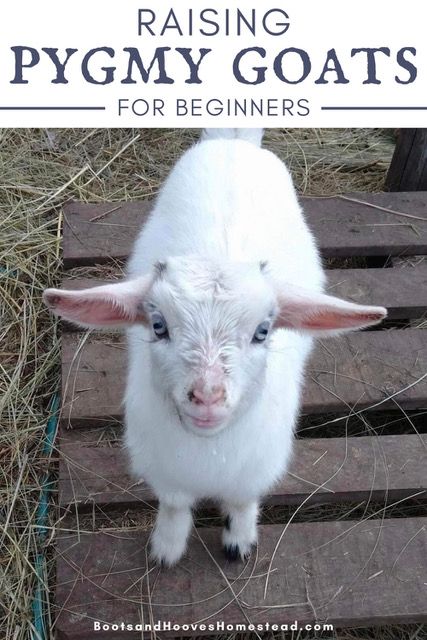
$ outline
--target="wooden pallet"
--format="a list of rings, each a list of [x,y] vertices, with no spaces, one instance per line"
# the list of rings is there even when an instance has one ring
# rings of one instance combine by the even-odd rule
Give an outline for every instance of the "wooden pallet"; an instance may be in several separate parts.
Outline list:
[[[93,334],[87,339],[67,326],[62,338],[63,402],[61,417],[59,503],[65,514],[58,542],[57,573],[58,637],[76,639],[129,637],[129,632],[93,631],[94,620],[111,624],[168,621],[172,623],[280,624],[325,621],[341,626],[427,621],[427,512],[421,513],[427,492],[427,444],[424,436],[414,430],[394,435],[392,425],[386,435],[362,435],[343,438],[349,413],[361,419],[389,410],[412,421],[407,411],[427,409],[427,334],[424,329],[390,326],[386,330],[366,331],[319,344],[310,362],[303,404],[303,414],[335,414],[329,428],[335,437],[302,437],[295,442],[295,455],[289,473],[265,501],[271,508],[307,504],[361,505],[367,509],[365,517],[261,525],[258,550],[246,565],[226,563],[221,553],[219,526],[195,528],[186,557],[175,569],[161,570],[148,564],[146,550],[149,532],[146,527],[118,528],[117,516],[129,509],[149,514],[155,502],[149,487],[131,482],[122,448],[100,441],[99,435],[107,425],[121,423],[125,352],[122,338]],[[392,320],[403,326],[427,311],[427,262],[400,268],[371,268],[396,256],[427,255],[427,193],[353,194],[344,198],[305,198],[303,204],[324,256],[338,258],[368,256],[368,268],[333,269],[329,273],[329,291],[353,300],[387,306]],[[150,202],[89,205],[70,203],[64,210],[64,262],[66,269],[120,260],[128,255],[134,236],[150,209]],[[417,517],[386,517],[395,503],[419,502]],[[200,635],[209,631],[199,627],[174,635]],[[112,523],[106,528],[98,529],[100,513]],[[84,525],[92,516],[95,526]]]

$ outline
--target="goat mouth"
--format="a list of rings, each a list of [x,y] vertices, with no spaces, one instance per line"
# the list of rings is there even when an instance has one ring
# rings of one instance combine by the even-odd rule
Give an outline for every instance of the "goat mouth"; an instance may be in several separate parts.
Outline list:
[[[203,432],[216,431],[224,422],[224,417],[217,417],[211,416],[208,418],[203,418],[192,415],[190,413],[182,412],[177,409],[177,413],[180,421],[183,427],[186,427],[186,424],[190,423],[193,428],[195,427],[198,431]]]
[[[219,415],[197,416],[178,406],[178,403],[174,403],[174,408],[181,425],[186,431],[189,431],[196,435],[205,436],[215,435],[225,427],[228,421],[228,415]]]
[[[218,418],[205,418],[207,419],[198,418],[188,415],[186,416],[191,420],[194,425],[198,427],[203,429],[207,429],[214,428],[220,425],[223,420]]]
[[[180,416],[181,422],[186,421],[190,423],[198,428],[203,429],[213,429],[219,426],[224,420],[224,418],[220,417],[211,416],[207,417],[198,417],[193,415],[189,413],[183,412]]]

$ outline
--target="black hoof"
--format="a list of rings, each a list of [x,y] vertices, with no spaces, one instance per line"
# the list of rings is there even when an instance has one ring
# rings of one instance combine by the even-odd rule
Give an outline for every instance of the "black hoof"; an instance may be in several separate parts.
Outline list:
[[[240,551],[238,545],[225,545],[223,548],[224,553],[228,561],[233,562],[234,562],[241,559],[241,556]]]
[[[150,556],[150,560],[160,569],[163,569],[167,568],[167,565],[164,559],[152,556]]]

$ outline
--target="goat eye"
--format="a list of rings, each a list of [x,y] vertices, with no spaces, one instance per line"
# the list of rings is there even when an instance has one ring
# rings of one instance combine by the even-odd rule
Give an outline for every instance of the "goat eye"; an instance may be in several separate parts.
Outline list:
[[[154,313],[152,316],[152,327],[155,334],[158,338],[168,338],[168,330],[166,322],[163,316],[159,313]]]
[[[270,322],[268,321],[264,321],[258,325],[253,337],[252,342],[257,343],[261,343],[265,341],[267,337],[270,327]]]

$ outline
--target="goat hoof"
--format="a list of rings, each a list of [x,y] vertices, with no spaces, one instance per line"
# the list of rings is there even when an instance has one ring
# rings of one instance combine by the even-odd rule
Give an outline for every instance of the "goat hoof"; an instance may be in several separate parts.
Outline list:
[[[234,562],[240,559],[240,551],[238,545],[224,545],[223,548],[224,553],[228,561],[233,562]]]
[[[231,544],[229,545],[224,545],[223,550],[226,557],[229,562],[235,562],[240,560],[245,562],[249,557],[251,553],[242,553],[238,545],[236,544]]]

